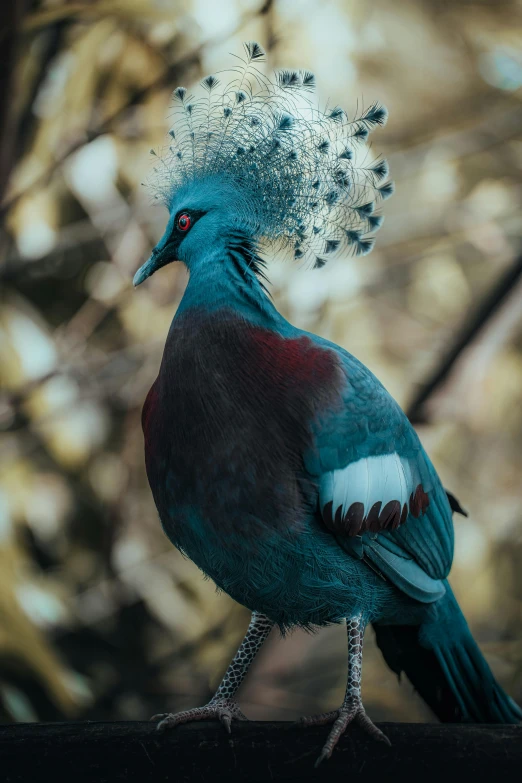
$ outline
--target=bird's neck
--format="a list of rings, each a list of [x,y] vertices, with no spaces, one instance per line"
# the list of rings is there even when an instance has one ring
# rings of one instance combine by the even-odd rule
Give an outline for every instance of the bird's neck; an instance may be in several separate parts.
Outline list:
[[[234,248],[209,253],[195,263],[190,264],[188,284],[177,312],[176,318],[190,310],[203,310],[207,312],[219,311],[225,308],[233,309],[251,323],[280,331],[288,322],[279,314],[254,271],[247,264],[247,260]]]

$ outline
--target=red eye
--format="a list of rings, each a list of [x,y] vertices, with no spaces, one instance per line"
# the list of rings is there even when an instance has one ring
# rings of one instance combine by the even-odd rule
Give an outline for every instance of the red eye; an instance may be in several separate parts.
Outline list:
[[[190,228],[191,224],[191,218],[187,213],[183,213],[178,217],[177,225],[179,230],[185,232]]]

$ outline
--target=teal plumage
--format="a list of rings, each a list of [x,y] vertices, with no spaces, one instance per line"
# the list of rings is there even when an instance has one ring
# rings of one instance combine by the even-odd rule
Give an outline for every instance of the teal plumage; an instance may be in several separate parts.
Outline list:
[[[385,121],[385,110],[375,105],[351,123],[339,108],[319,113],[305,96],[314,83],[309,71],[282,71],[272,83],[256,71],[263,51],[251,42],[231,84],[219,90],[216,76],[203,81],[207,96],[198,104],[181,87],[175,92],[182,127],[171,130],[172,147],[160,160],[154,188],[171,213],[165,234],[135,278],[136,285],[169,261],[181,260],[191,276],[168,336],[159,374],[143,410],[147,473],[163,527],[171,541],[231,596],[254,612],[251,626],[213,701],[204,708],[162,718],[162,729],[193,718],[218,717],[227,725],[242,714],[231,698],[271,625],[313,627],[347,619],[349,647],[349,683],[342,709],[309,721],[335,723],[319,759],[327,757],[349,722],[356,719],[379,739],[384,738],[365,715],[360,696],[360,667],[364,626],[373,622],[384,657],[395,672],[404,671],[441,720],[517,722],[522,713],[497,684],[474,642],[447,581],[453,557],[453,509],[461,510],[455,498],[448,496],[407,417],[369,370],[341,347],[294,327],[278,313],[267,294],[260,250],[268,241],[290,249],[295,257],[321,267],[331,255],[345,251],[367,252],[374,241],[364,233],[377,230],[383,219],[374,214],[376,200],[391,193],[386,162],[358,162],[357,144],[366,140],[370,128]]]

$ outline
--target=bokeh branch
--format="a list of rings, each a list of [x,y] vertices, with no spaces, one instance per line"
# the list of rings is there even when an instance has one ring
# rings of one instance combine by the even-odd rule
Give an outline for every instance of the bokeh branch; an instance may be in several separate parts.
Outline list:
[[[97,125],[87,131],[85,138],[78,139],[70,145],[67,149],[53,164],[50,168],[35,179],[28,185],[26,190],[16,193],[0,206],[0,221],[26,193],[45,186],[49,183],[56,171],[81,147],[113,129],[115,124],[133,107],[141,104],[149,97],[155,93],[167,88],[171,89],[183,74],[193,66],[198,65],[203,51],[223,41],[223,36],[216,36],[200,43],[185,54],[168,65],[160,76],[131,94],[128,100]],[[257,16],[267,14],[274,0],[266,0],[260,9],[248,11],[242,17],[232,35],[237,34],[246,24]],[[86,6],[82,6],[80,10],[84,10]],[[0,191],[0,205],[2,195]]]
[[[443,355],[432,373],[418,389],[407,409],[407,414],[413,424],[426,423],[427,419],[426,406],[431,397],[435,394],[448,378],[455,365],[467,348],[471,346],[490,320],[504,304],[522,277],[522,254],[515,261],[506,271],[495,285],[488,291],[480,305],[476,308],[463,326],[448,350]]]
[[[15,89],[15,65],[18,52],[19,38],[23,18],[27,5],[26,0],[15,0],[1,5],[0,12],[0,44],[2,55],[0,59],[0,204],[3,198],[13,163],[13,153],[16,143],[16,136],[14,132],[16,120],[12,107],[13,94]]]

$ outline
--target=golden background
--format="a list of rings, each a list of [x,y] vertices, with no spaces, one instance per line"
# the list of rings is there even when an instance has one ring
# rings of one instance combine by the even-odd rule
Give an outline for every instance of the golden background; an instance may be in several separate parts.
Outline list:
[[[102,0],[87,2],[9,2],[0,13],[0,40],[5,61],[0,102],[0,195],[3,199],[0,260],[0,721],[79,719],[148,719],[153,713],[203,704],[209,698],[246,627],[249,613],[222,594],[172,547],[161,531],[144,471],[140,408],[158,369],[165,337],[188,277],[180,264],[167,267],[135,291],[130,280],[164,230],[166,215],[140,184],[151,171],[150,148],[163,145],[174,86],[193,86],[204,75],[227,67],[244,40],[258,40],[267,50],[267,68],[306,67],[317,73],[319,103],[339,104],[349,113],[378,99],[391,111],[388,125],[373,136],[373,149],[388,156],[397,194],[384,204],[385,223],[370,257],[342,259],[316,271],[273,260],[269,272],[276,304],[293,323],[340,343],[368,365],[407,410],[437,367],[444,366],[460,334],[478,317],[482,328],[470,332],[447,377],[413,413],[421,437],[444,482],[470,512],[469,518],[456,517],[456,554],[451,580],[475,635],[500,681],[520,703],[522,694],[522,286],[520,253],[522,184],[522,3],[512,1],[368,0],[226,0]],[[240,699],[249,718],[289,719],[338,706],[345,688],[345,638],[337,625],[314,635],[297,632],[282,640],[273,633],[243,687]],[[362,691],[369,714],[377,720],[432,720],[406,680],[399,683],[383,663],[367,631]],[[497,305],[491,314],[479,314],[487,298]]]

